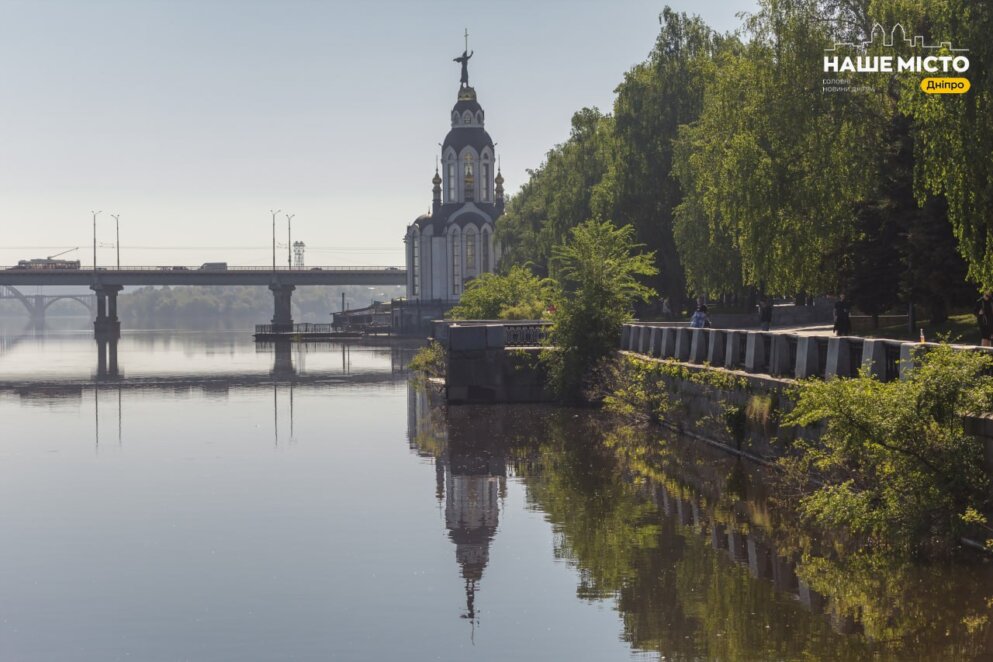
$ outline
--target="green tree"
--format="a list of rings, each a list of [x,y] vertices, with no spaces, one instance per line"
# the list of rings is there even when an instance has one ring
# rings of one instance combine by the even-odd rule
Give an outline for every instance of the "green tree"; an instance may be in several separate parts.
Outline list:
[[[633,304],[638,300],[647,301],[655,292],[638,280],[658,273],[653,264],[654,254],[641,252],[642,246],[635,241],[633,227],[616,228],[610,221],[590,220],[572,229],[568,241],[554,248],[551,265],[557,288],[554,311],[552,315],[553,327],[548,343],[554,347],[542,354],[549,367],[551,384],[560,396],[568,400],[578,399],[582,395],[586,378],[601,361],[616,351],[621,326],[631,315]]]
[[[532,274],[526,267],[512,266],[505,275],[489,273],[482,274],[468,283],[458,305],[451,309],[448,314],[451,319],[541,319],[552,297],[551,284],[547,279],[540,279]]]
[[[518,193],[508,201],[507,208],[498,225],[497,237],[503,247],[502,268],[512,265],[533,265],[539,274],[547,275],[553,247],[563,241],[571,228],[592,217],[591,204],[594,189],[602,179],[606,170],[606,151],[612,130],[612,120],[595,108],[585,108],[574,114],[569,139],[548,152],[545,163],[535,170],[529,170],[529,180]]]
[[[655,45],[647,60],[631,69],[617,88],[613,112],[613,128],[608,155],[608,169],[593,198],[594,217],[613,219],[619,225],[633,225],[638,240],[656,253],[659,274],[646,283],[679,305],[686,292],[686,282],[673,234],[673,210],[682,200],[681,188],[673,175],[673,141],[680,125],[697,119],[703,105],[704,73],[715,49],[719,48],[724,38],[717,35],[698,17],[690,17],[666,7],[660,15],[662,26]]]

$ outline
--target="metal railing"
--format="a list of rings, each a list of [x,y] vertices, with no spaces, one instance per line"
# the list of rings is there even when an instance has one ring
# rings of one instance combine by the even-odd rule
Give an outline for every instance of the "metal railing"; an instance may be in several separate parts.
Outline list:
[[[224,268],[205,268],[200,265],[194,266],[173,265],[169,266],[144,266],[109,266],[105,267],[99,266],[95,269],[91,267],[84,267],[77,269],[26,268],[15,266],[0,266],[0,271],[15,271],[23,273],[42,273],[117,272],[149,271],[156,272],[197,272],[214,274],[229,271],[243,271],[270,273],[274,272],[283,273],[296,273],[312,271],[356,271],[379,272],[400,272],[405,271],[405,267],[399,266],[346,266],[340,265],[286,268],[282,267],[275,269],[265,266],[228,266]]]
[[[277,333],[284,334],[330,334],[340,332],[333,324],[321,323],[298,323],[291,325],[285,325],[263,324],[255,325],[255,333],[264,335]]]
[[[530,322],[526,323],[504,323],[505,335],[505,346],[512,347],[534,347],[543,345],[545,340],[552,325],[550,322]]]

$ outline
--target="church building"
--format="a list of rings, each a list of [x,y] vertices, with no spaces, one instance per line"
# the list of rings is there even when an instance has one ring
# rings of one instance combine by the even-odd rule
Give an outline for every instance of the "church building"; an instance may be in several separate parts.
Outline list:
[[[406,322],[421,325],[425,319],[440,317],[443,312],[458,302],[467,282],[478,275],[495,270],[498,253],[494,240],[495,223],[504,210],[503,180],[497,164],[493,142],[484,125],[485,115],[468,80],[468,61],[472,53],[464,52],[456,61],[462,65],[462,76],[457,98],[450,115],[451,127],[441,146],[440,165],[433,177],[433,199],[430,213],[420,216],[407,227],[405,239],[407,278],[406,312],[421,319]]]

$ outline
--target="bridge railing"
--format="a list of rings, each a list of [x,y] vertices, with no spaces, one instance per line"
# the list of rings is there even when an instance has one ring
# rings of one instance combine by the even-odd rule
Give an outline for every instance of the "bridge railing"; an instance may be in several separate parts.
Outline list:
[[[177,265],[157,266],[140,265],[142,266],[112,266],[92,268],[66,269],[52,269],[26,268],[15,266],[0,266],[0,271],[15,271],[23,273],[45,273],[49,272],[64,273],[93,272],[131,272],[135,271],[150,272],[187,272],[222,273],[226,271],[296,273],[312,271],[350,271],[387,272],[404,271],[406,267],[398,266],[365,266],[333,265],[298,267],[291,268],[278,266],[275,270],[267,266],[228,266],[224,268],[204,268],[200,265],[192,266]]]

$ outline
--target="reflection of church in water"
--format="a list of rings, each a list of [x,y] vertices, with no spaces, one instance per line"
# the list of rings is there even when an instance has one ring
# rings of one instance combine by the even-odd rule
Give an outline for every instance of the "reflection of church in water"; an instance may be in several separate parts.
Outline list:
[[[489,548],[497,530],[502,499],[506,496],[506,456],[503,448],[479,440],[482,436],[473,434],[473,425],[467,411],[449,410],[448,418],[438,410],[431,411],[432,400],[428,391],[411,384],[408,388],[408,433],[411,447],[420,455],[434,458],[436,473],[436,498],[444,504],[444,517],[449,539],[455,544],[455,555],[466,590],[466,610],[462,617],[476,622],[475,595],[489,559]],[[465,416],[465,426],[459,424]]]

